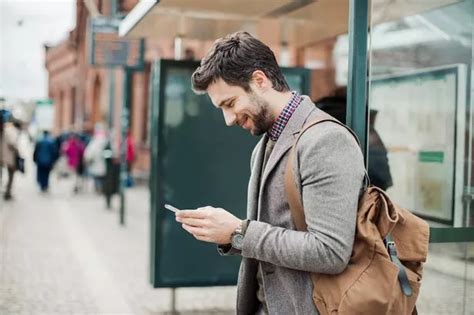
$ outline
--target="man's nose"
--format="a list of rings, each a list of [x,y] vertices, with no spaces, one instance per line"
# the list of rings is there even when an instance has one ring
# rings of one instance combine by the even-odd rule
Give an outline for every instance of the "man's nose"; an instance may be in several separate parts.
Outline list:
[[[232,111],[224,109],[223,112],[224,118],[227,126],[231,126],[235,124],[236,122],[236,116]]]

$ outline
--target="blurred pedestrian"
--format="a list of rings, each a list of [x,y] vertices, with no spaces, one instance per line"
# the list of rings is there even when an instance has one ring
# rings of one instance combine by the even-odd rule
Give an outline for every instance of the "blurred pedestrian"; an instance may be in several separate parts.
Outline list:
[[[132,169],[133,163],[135,159],[135,147],[133,138],[131,135],[130,130],[127,134],[126,142],[127,146],[126,156],[127,168],[127,187],[131,187],[134,185],[134,181],[132,175]]]
[[[42,192],[46,192],[49,187],[49,179],[50,173],[57,158],[58,153],[55,141],[52,138],[49,133],[49,131],[45,130],[41,138],[36,142],[33,156],[33,160],[37,166],[37,182],[39,185]]]
[[[1,147],[1,157],[0,155],[1,164],[7,168],[8,178],[6,189],[4,195],[4,199],[8,200],[12,199],[12,189],[14,176],[17,169],[18,147],[19,130],[17,129],[11,121],[4,123],[2,135]]]
[[[67,165],[67,159],[63,151],[62,150],[64,144],[70,136],[70,132],[68,131],[63,131],[54,139],[56,146],[56,148],[58,153],[57,157],[57,161],[55,161],[55,168],[57,172],[58,178],[63,178],[68,176],[70,172],[70,171]]]
[[[373,109],[370,110],[369,135],[369,147],[368,145],[369,153],[368,174],[372,184],[385,190],[393,185],[388,158],[388,154],[385,145],[382,140],[375,128],[375,123],[378,111]]]
[[[84,159],[88,172],[88,174],[92,176],[94,181],[94,185],[96,192],[102,192],[102,187],[103,181],[106,171],[106,164],[104,155],[104,151],[109,141],[106,131],[102,124],[97,124],[95,128],[94,133],[90,141],[85,150]]]
[[[68,166],[72,171],[75,174],[74,187],[73,191],[76,193],[79,191],[82,185],[81,180],[82,180],[81,176],[82,170],[82,161],[84,154],[84,149],[85,149],[84,145],[76,133],[72,133],[67,140],[63,143],[62,152],[65,154]]]
[[[314,102],[317,107],[335,118],[341,122],[345,124],[346,118],[346,96],[328,96],[320,99]]]

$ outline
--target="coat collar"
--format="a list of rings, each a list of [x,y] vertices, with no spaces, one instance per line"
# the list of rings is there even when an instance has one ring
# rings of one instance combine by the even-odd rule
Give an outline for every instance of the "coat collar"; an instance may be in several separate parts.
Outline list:
[[[263,174],[260,187],[264,187],[266,181],[270,173],[284,155],[292,146],[298,134],[312,112],[316,110],[316,107],[308,96],[302,96],[302,101],[289,120],[285,128],[278,139],[270,156]],[[266,150],[265,149],[266,140],[260,149]]]

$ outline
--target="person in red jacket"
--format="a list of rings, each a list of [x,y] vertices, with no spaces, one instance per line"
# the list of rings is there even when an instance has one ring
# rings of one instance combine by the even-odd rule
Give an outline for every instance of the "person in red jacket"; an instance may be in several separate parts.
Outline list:
[[[67,159],[67,163],[69,167],[73,172],[75,174],[74,193],[78,193],[82,185],[82,175],[84,168],[83,161],[83,157],[85,149],[85,146],[76,133],[72,133],[66,141],[62,145],[62,151],[65,155]]]
[[[130,131],[128,131],[126,141],[127,148],[126,152],[127,172],[127,186],[129,187],[133,186],[134,183],[133,178],[131,174],[132,169],[132,165],[135,159],[135,148],[133,138],[131,135]]]

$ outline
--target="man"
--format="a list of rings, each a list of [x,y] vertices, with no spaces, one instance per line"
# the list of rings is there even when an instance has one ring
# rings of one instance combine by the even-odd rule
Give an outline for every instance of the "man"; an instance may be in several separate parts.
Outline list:
[[[4,195],[4,200],[9,200],[13,199],[12,192],[14,176],[17,169],[18,143],[19,131],[14,122],[9,121],[4,123],[3,128],[1,146],[2,146],[0,160],[1,158],[1,164],[7,168],[8,178]]]
[[[350,258],[354,239],[356,215],[359,193],[363,186],[364,168],[362,154],[354,138],[346,129],[332,122],[325,122],[312,127],[301,138],[297,148],[294,168],[304,207],[308,232],[295,231],[284,188],[284,172],[290,148],[303,125],[319,117],[331,117],[315,107],[308,97],[291,92],[269,47],[245,32],[239,32],[216,41],[191,78],[195,92],[207,92],[214,105],[222,110],[226,124],[230,126],[236,124],[255,135],[263,135],[252,154],[248,199],[247,220],[241,220],[225,210],[208,206],[194,210],[185,210],[177,213],[176,220],[197,239],[218,244],[221,254],[241,254],[243,258],[239,274],[237,314],[318,314],[312,300],[313,286],[309,272],[336,274],[344,270]]]
[[[33,156],[33,159],[37,166],[37,183],[39,184],[41,192],[46,192],[49,187],[49,179],[50,173],[52,169],[57,158],[58,153],[56,144],[49,134],[49,131],[45,130],[43,132],[42,138],[36,143]]]

